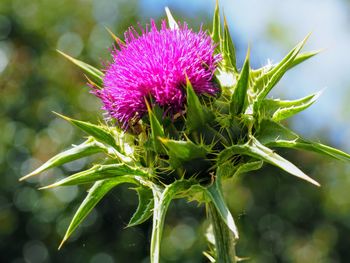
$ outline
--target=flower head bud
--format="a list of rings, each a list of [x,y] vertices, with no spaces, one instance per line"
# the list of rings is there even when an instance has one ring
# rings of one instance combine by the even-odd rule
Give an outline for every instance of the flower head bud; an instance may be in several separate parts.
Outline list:
[[[112,50],[112,62],[107,66],[102,89],[93,91],[104,103],[103,109],[122,124],[123,128],[127,128],[131,120],[138,121],[147,111],[145,100],[151,98],[153,102],[162,107],[167,114],[176,114],[184,108],[186,93],[184,87],[186,83],[186,74],[198,96],[202,94],[216,95],[218,88],[212,81],[213,75],[221,56],[214,53],[215,45],[209,35],[202,29],[197,33],[188,28],[186,23],[181,24],[178,29],[171,29],[167,27],[166,22],[162,20],[161,29],[158,28],[152,19],[150,29],[140,27],[142,34],[138,34],[132,26],[125,34],[125,44],[119,42],[119,47]]]

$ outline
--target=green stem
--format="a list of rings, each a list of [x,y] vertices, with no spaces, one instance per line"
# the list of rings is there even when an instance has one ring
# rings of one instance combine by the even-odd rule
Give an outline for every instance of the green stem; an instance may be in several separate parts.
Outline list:
[[[164,225],[165,218],[170,202],[173,198],[168,198],[167,195],[169,188],[165,189],[165,190],[159,187],[154,186],[152,189],[154,197],[153,223],[152,230],[151,244],[150,259],[151,263],[160,263],[160,248],[162,236]]]
[[[235,240],[232,232],[227,226],[218,213],[216,208],[214,204],[210,202],[207,207],[209,216],[213,229],[215,239],[216,257],[216,263],[236,263]]]
[[[161,191],[156,191],[160,189],[153,189],[154,199],[153,221],[152,231],[151,242],[151,247],[150,251],[151,263],[159,263],[160,257],[160,244],[163,227],[165,213],[162,213],[160,207]]]
[[[151,259],[151,263],[159,263],[160,251],[160,241],[159,243],[160,231],[159,224],[158,213],[156,210],[153,215],[153,225],[152,229],[151,246],[151,254],[150,252]]]

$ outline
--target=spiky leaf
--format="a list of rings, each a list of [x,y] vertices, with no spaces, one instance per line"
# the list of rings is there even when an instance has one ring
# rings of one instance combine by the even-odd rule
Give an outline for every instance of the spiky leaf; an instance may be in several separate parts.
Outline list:
[[[187,117],[186,126],[188,132],[191,132],[199,129],[205,126],[208,122],[208,120],[210,116],[210,114],[206,113],[204,106],[202,106],[198,97],[193,89],[193,88],[188,78],[186,76],[186,80],[187,102],[187,106],[186,119]]]
[[[278,123],[268,120],[263,120],[260,125],[260,129],[256,137],[265,145],[272,147],[283,147],[311,151],[340,160],[346,161],[350,161],[350,155],[342,151],[323,144],[306,140],[302,138],[298,135],[284,126]]]
[[[56,167],[75,160],[101,152],[106,152],[108,151],[105,146],[99,143],[92,138],[90,138],[83,143],[61,153],[51,158],[38,168],[29,174],[21,178],[20,181],[24,180],[32,176],[37,175],[51,168]]]
[[[296,58],[300,51],[303,47],[308,37],[308,36],[288,53],[285,57],[281,62],[266,73],[261,75],[255,82],[252,89],[256,92],[257,96],[256,100],[258,101],[264,98],[283,76],[287,70],[291,68],[293,64],[293,62]]]
[[[188,140],[189,141],[178,141],[169,139],[161,138],[161,142],[163,143],[167,150],[170,160],[169,160],[172,167],[176,169],[177,168],[181,166],[184,162],[187,162],[194,159],[201,158],[205,158],[207,153],[208,153],[208,149],[203,145],[198,145]]]
[[[271,144],[279,140],[288,141],[296,141],[301,138],[297,134],[285,127],[281,124],[274,121],[267,119],[263,119],[260,124],[258,130],[256,133],[256,138],[263,144],[267,146],[271,146]]]
[[[149,188],[143,186],[135,189],[137,191],[138,197],[138,202],[139,200],[138,206],[136,211],[133,215],[128,224],[128,227],[134,226],[140,224],[144,222],[150,218],[152,214],[154,205],[154,200],[152,190]]]
[[[152,110],[147,100],[146,101],[145,99],[148,112],[149,120],[150,120],[151,132],[151,141],[152,139],[153,150],[158,153],[164,153],[164,149],[162,145],[159,140],[160,137],[164,137],[164,131],[163,127],[158,119],[156,115]]]
[[[218,177],[225,178],[235,177],[248,172],[260,169],[263,165],[263,161],[247,161],[249,162],[242,163],[235,165],[233,163],[229,162],[224,163],[220,165],[219,166],[216,173]]]
[[[273,64],[268,64],[265,66],[261,68],[257,69],[252,69],[251,72],[251,78],[252,82],[254,82],[260,78],[265,74],[272,70],[279,65],[282,62],[271,65]],[[299,53],[291,63],[287,70],[289,70],[307,60],[318,54],[321,51],[311,51],[309,52]]]
[[[224,69],[229,70],[233,70],[237,73],[236,62],[236,56],[235,47],[231,37],[226,18],[226,16],[224,16],[224,28],[222,44],[222,55],[223,57],[222,62]]]
[[[99,125],[91,124],[91,123],[73,119],[69,117],[62,115],[58,113],[54,112],[57,115],[67,121],[71,123],[75,126],[79,128],[89,135],[91,136],[98,141],[105,143],[113,147],[117,150],[120,151],[120,147],[117,145],[114,137],[112,131],[105,127]]]
[[[232,116],[236,116],[244,111],[247,105],[247,91],[249,83],[249,73],[250,69],[249,60],[249,48],[247,54],[247,55],[242,69],[240,74],[235,88],[233,94],[231,98],[230,107],[230,112]]]
[[[256,158],[276,166],[295,176],[307,181],[317,186],[320,184],[308,176],[293,164],[262,144],[256,139],[252,136],[249,141],[245,144],[241,145],[234,145],[229,147],[223,151],[219,155],[219,160],[218,158],[219,163],[224,162],[231,158],[235,155],[239,154],[246,155]]]
[[[68,55],[61,51],[57,50],[58,52],[72,62],[83,70],[87,75],[98,87],[102,87],[103,85],[103,79],[104,75],[101,71],[90,65],[86,63],[72,57]]]
[[[65,242],[71,235],[80,224],[97,204],[110,190],[119,184],[124,183],[135,183],[135,181],[128,178],[121,177],[113,179],[98,181],[89,189],[88,194],[77,210],[70,224],[60,245],[59,250]]]
[[[221,176],[217,175],[214,183],[208,187],[203,186],[199,184],[192,184],[187,193],[187,198],[191,201],[195,200],[199,202],[209,203],[213,203],[217,210],[220,216],[227,226],[233,233],[235,239],[238,239],[239,236],[238,231],[233,218],[225,202],[221,188]]]
[[[52,187],[75,185],[89,183],[105,179],[112,178],[120,177],[121,176],[134,178],[134,176],[147,176],[148,174],[142,169],[130,166],[126,164],[108,164],[104,165],[98,164],[89,169],[72,175],[46,187],[42,187],[41,189],[54,188]]]
[[[321,50],[317,50],[315,51],[305,52],[297,55],[295,59],[293,61],[288,69],[290,69],[296,66],[313,57],[316,55],[321,52]]]
[[[297,100],[289,100],[269,99],[265,99],[261,102],[261,106],[260,108],[262,113],[265,118],[270,118],[275,121],[280,121],[284,119],[288,118],[304,110],[309,107],[318,99],[322,92],[318,92]]]
[[[223,221],[224,221],[233,234],[235,239],[238,239],[239,237],[238,231],[236,225],[223,197],[222,191],[220,187],[220,178],[218,177],[215,183],[211,186],[207,188],[208,193],[207,193],[209,198],[216,208]]]
[[[222,27],[221,29],[220,14],[219,5],[219,1],[217,0],[216,3],[213,19],[212,26],[212,30],[211,37],[215,43],[220,44],[221,40],[221,33]],[[219,44],[216,48],[216,49],[219,54],[220,50],[220,48]]]
[[[252,162],[247,162],[242,164],[238,166],[238,168],[235,172],[233,176],[238,176],[238,175],[246,173],[252,171],[258,170],[262,167],[263,163],[263,161],[250,161]]]

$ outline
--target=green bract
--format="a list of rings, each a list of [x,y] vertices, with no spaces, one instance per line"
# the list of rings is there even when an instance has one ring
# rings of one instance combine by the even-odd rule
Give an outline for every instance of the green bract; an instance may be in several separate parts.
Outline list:
[[[216,72],[215,78],[221,88],[220,95],[216,98],[196,95],[189,80],[185,88],[187,101],[185,113],[171,120],[165,116],[160,108],[147,103],[148,115],[139,122],[133,131],[125,132],[118,127],[80,121],[59,115],[87,134],[88,138],[85,142],[53,157],[33,172],[21,179],[36,175],[46,170],[83,157],[97,153],[106,154],[103,163],[96,164],[89,169],[72,175],[44,188],[83,184],[92,184],[90,190],[73,217],[60,247],[102,198],[113,188],[122,183],[133,184],[139,198],[139,205],[128,226],[134,226],[147,220],[153,216],[153,227],[151,247],[151,262],[156,263],[160,261],[160,247],[164,222],[167,210],[171,201],[178,198],[183,198],[205,204],[208,210],[214,236],[209,246],[210,250],[205,253],[212,262],[237,262],[234,246],[239,236],[237,228],[223,197],[221,185],[227,179],[249,171],[260,169],[264,163],[276,166],[292,175],[319,186],[318,182],[306,175],[296,166],[278,154],[277,149],[283,147],[311,151],[341,160],[350,161],[350,155],[334,148],[304,139],[279,122],[307,108],[317,100],[319,92],[298,100],[283,100],[267,98],[268,94],[288,70],[317,54],[317,52],[300,53],[307,39],[301,42],[287,54],[279,64],[252,70],[249,63],[249,50],[241,70],[237,68],[235,50],[225,18],[222,28],[219,9],[217,4],[213,19],[212,38],[218,44],[216,52],[222,53],[222,60]],[[103,73],[94,67],[61,53],[84,70],[89,81],[97,87],[102,87]],[[178,24],[166,8],[169,26],[176,29]]]

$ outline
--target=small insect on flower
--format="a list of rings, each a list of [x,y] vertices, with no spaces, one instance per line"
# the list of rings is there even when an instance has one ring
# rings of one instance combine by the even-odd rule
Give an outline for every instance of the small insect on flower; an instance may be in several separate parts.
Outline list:
[[[162,107],[166,114],[174,115],[183,110],[186,96],[184,87],[186,83],[186,74],[195,91],[198,95],[202,94],[215,95],[219,89],[213,81],[213,75],[218,63],[221,59],[221,55],[213,53],[216,45],[208,34],[201,29],[197,33],[188,28],[186,23],[181,24],[176,30],[167,27],[166,21],[162,21],[160,30],[156,26],[155,22],[151,20],[150,30],[148,25],[144,28],[140,26],[141,35],[131,26],[125,33],[125,43],[119,43],[112,51],[112,62],[107,65],[102,89],[96,89],[92,92],[102,100],[104,109],[126,129],[130,126],[130,123],[136,123],[147,111],[145,100],[150,98],[155,103]]]

